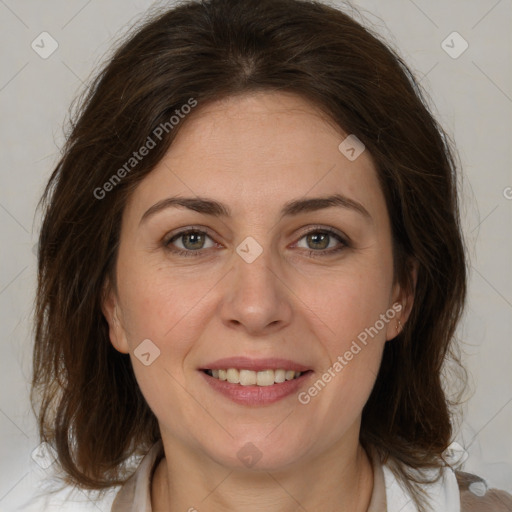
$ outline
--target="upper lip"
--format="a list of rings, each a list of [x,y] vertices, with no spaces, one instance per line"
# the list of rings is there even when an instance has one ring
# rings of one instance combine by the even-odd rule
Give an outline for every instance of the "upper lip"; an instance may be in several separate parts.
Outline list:
[[[255,359],[239,356],[241,357],[235,357],[223,358],[207,364],[200,369],[205,370],[230,369],[228,368],[245,369],[255,371],[261,371],[269,369],[278,370],[276,369],[292,370],[299,372],[308,371],[310,368],[291,360],[280,358],[269,358]]]

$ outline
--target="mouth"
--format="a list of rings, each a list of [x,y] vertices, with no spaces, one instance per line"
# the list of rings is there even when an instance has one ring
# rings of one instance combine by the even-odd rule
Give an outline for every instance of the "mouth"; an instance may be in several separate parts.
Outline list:
[[[215,396],[223,396],[240,405],[253,406],[261,406],[268,405],[298,393],[301,387],[306,386],[314,372],[311,368],[289,359],[279,358],[253,358],[242,356],[219,359],[215,361],[209,362],[198,368],[199,372],[210,389],[214,391]]]
[[[280,359],[271,359],[259,360],[244,358],[229,358],[208,364],[207,367],[199,368],[199,372],[203,377],[210,390],[214,391],[214,396],[224,397],[237,404],[252,407],[269,405],[297,394],[303,386],[306,386],[314,372],[306,367],[288,360]]]

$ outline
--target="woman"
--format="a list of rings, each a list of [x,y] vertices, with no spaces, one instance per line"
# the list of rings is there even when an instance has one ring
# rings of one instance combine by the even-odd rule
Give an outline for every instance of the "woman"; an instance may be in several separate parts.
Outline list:
[[[510,510],[512,496],[500,491],[487,490],[479,477],[456,471],[448,450],[453,438],[449,407],[440,379],[466,295],[466,264],[458,214],[455,167],[447,138],[424,105],[417,83],[399,57],[350,17],[326,5],[295,0],[213,0],[183,4],[151,19],[122,45],[96,80],[85,99],[45,193],[45,214],[41,232],[33,391],[43,440],[54,445],[67,482],[85,489],[117,489],[111,510],[404,511]],[[127,462],[131,455],[145,455],[135,473]]]

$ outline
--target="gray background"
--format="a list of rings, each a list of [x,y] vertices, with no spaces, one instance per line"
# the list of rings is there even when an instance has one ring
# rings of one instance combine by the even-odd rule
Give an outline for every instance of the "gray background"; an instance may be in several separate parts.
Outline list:
[[[470,292],[466,314],[457,334],[463,341],[464,360],[471,375],[456,439],[469,453],[465,469],[486,478],[491,485],[512,492],[512,240],[512,182],[511,159],[512,91],[512,0],[386,0],[360,0],[352,3],[363,12],[366,20],[396,48],[412,68],[428,92],[437,117],[457,143],[464,175],[461,190],[464,229],[471,261]],[[0,162],[0,225],[1,247],[0,286],[0,511],[14,510],[32,491],[45,472],[30,456],[38,445],[35,423],[28,401],[31,360],[31,327],[36,270],[35,246],[40,221],[34,209],[58,156],[64,139],[62,127],[70,105],[116,39],[153,3],[145,0],[73,1],[0,0],[0,47],[3,53],[0,74],[0,107],[2,154]],[[30,46],[44,30],[58,42],[58,49],[44,60]],[[448,38],[443,49],[442,42],[455,30],[470,46],[456,59],[445,51],[460,52],[464,41],[457,36]]]

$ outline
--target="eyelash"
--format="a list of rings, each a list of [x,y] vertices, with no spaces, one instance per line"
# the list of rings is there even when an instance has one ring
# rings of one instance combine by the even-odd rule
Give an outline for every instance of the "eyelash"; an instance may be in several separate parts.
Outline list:
[[[347,240],[338,233],[328,228],[324,228],[319,226],[312,229],[302,234],[297,242],[301,240],[305,237],[311,234],[325,234],[336,239],[340,242],[340,245],[335,248],[320,250],[307,250],[310,257],[322,257],[336,254],[350,246]],[[165,249],[179,256],[190,257],[194,257],[203,255],[203,249],[193,250],[185,250],[173,247],[172,246],[172,242],[187,234],[197,233],[206,235],[213,240],[213,238],[206,230],[193,228],[188,228],[175,234],[163,242]]]

